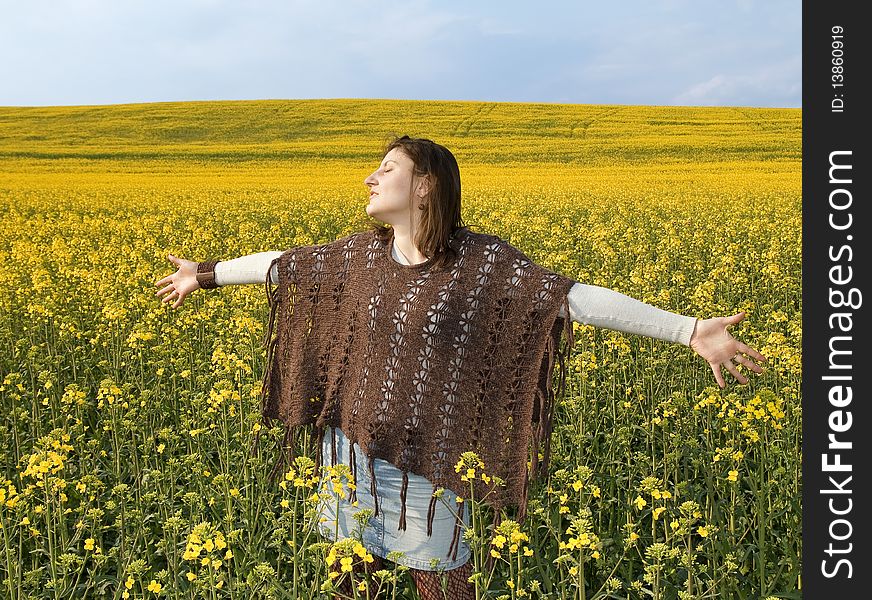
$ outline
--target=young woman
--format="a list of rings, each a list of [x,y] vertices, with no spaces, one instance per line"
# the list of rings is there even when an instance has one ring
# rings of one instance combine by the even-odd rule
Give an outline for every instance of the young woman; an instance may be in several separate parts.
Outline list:
[[[364,531],[363,543],[377,559],[369,568],[377,570],[391,550],[405,553],[400,562],[408,566],[422,598],[442,598],[441,573],[447,574],[449,598],[474,598],[474,587],[466,581],[472,571],[469,546],[457,537],[456,516],[446,506],[455,506],[453,491],[446,489],[442,502],[432,507],[433,483],[420,474],[402,471],[389,461],[369,458],[363,448],[349,440],[340,427],[327,427],[320,444],[323,456],[336,456],[341,463],[358,465],[357,508],[347,499],[341,502],[336,515],[334,499],[320,505],[321,532],[330,538],[338,527],[340,537],[349,537],[357,525],[351,515],[363,508],[379,507],[380,513]],[[460,174],[455,158],[446,148],[431,141],[404,136],[389,143],[378,168],[363,181],[370,191],[367,215],[391,226],[387,228],[374,223],[372,232],[385,243],[372,242],[371,247],[383,249],[395,269],[416,274],[449,267],[457,261],[458,239],[473,236],[460,218]],[[574,282],[558,315],[574,321],[688,345],[708,363],[720,388],[726,385],[721,371],[724,367],[743,385],[749,381],[737,368],[740,364],[757,373],[763,370],[754,360],[765,361],[764,355],[732,337],[726,329],[744,319],[743,312],[725,317],[698,319],[664,311],[607,288]],[[279,280],[278,265],[282,250],[253,254],[226,261],[195,262],[168,255],[178,270],[156,282],[164,302],[177,309],[195,289]],[[462,522],[470,524],[465,514]]]

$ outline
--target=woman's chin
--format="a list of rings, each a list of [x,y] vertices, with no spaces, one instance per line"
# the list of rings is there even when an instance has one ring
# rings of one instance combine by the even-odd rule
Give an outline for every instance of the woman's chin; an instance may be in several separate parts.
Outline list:
[[[381,212],[378,207],[374,206],[371,200],[366,206],[366,211],[369,216],[375,218],[379,218]]]

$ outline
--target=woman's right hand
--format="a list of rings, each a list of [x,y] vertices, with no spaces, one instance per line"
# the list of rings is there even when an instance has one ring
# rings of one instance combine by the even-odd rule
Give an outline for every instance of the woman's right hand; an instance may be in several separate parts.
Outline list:
[[[192,292],[201,288],[196,278],[198,263],[193,261],[179,258],[169,253],[168,258],[174,265],[178,266],[178,270],[174,273],[163,278],[154,283],[158,286],[166,284],[166,286],[155,293],[159,296],[164,295],[167,296],[162,299],[163,304],[175,300],[171,308],[176,309],[183,303],[185,298]]]

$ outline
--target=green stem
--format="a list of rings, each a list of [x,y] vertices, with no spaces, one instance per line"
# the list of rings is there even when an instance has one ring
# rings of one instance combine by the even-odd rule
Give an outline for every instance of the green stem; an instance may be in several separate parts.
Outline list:
[[[7,574],[6,578],[7,586],[9,594],[9,598],[14,598],[15,596],[12,581],[12,557],[7,530],[7,526],[2,507],[0,507],[0,529],[2,529],[6,561],[6,570]]]
[[[51,568],[53,583],[52,587],[55,598],[58,598],[58,582],[56,570],[56,563],[52,539],[50,512],[50,496],[49,483],[44,473],[42,479],[46,495],[45,512],[46,534],[49,550],[49,559]]]

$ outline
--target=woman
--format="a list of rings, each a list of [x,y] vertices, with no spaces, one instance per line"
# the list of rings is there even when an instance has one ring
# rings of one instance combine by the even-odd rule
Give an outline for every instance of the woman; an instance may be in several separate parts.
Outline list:
[[[466,581],[472,571],[468,546],[457,536],[456,516],[441,502],[435,509],[432,497],[433,483],[421,474],[400,469],[389,461],[368,457],[364,448],[349,439],[341,427],[328,426],[321,440],[320,452],[346,464],[356,465],[364,475],[358,481],[356,509],[348,500],[341,502],[337,516],[333,501],[321,504],[322,534],[332,538],[334,529],[347,538],[356,525],[351,515],[358,510],[375,506],[378,515],[364,531],[364,545],[381,560],[391,551],[401,551],[422,598],[442,598],[440,571],[447,574],[449,598],[474,598],[474,587]],[[446,148],[431,141],[404,136],[387,145],[380,167],[363,181],[371,192],[366,214],[391,228],[374,225],[369,249],[382,249],[395,269],[405,268],[419,274],[459,266],[458,249],[469,250],[471,237],[479,236],[495,243],[499,239],[469,232],[460,219],[460,175],[455,158]],[[720,368],[725,368],[743,385],[749,380],[736,369],[739,364],[759,374],[763,369],[752,360],[766,360],[762,354],[731,337],[726,328],[743,320],[744,313],[701,320],[664,311],[609,289],[570,281],[571,288],[556,316],[580,322],[688,345],[708,362],[720,388],[726,386]],[[156,282],[164,302],[178,308],[193,290],[235,284],[281,281],[279,259],[288,253],[276,251],[258,253],[226,261],[196,262],[168,256],[179,271]],[[453,507],[454,493],[446,488],[444,499]],[[515,266],[526,263],[523,256],[515,253]],[[541,431],[546,438],[550,433],[550,421]],[[376,570],[382,566],[379,559],[371,567]],[[402,507],[393,500],[402,496]],[[461,516],[468,526],[468,516]]]

